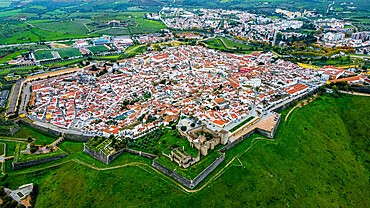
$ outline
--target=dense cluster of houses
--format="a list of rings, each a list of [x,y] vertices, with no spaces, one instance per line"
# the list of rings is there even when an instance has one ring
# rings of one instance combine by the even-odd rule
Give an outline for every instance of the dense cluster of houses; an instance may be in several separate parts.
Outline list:
[[[206,124],[210,127],[227,130],[246,119],[252,111],[263,112],[266,108],[298,94],[303,93],[320,82],[319,70],[306,69],[298,65],[281,60],[276,61],[272,53],[259,53],[255,52],[248,55],[229,54],[199,46],[180,46],[165,48],[161,51],[146,52],[131,59],[122,60],[112,66],[106,66],[103,62],[95,63],[72,74],[50,78],[45,81],[37,81],[32,84],[32,111],[30,118],[50,123],[62,128],[78,129],[83,133],[95,134],[136,135],[160,125],[169,125],[184,116],[193,118]],[[107,73],[97,78],[98,71],[106,70],[112,73]]]
[[[277,31],[288,29],[297,29],[302,27],[303,23],[304,22],[297,20],[273,19],[260,15],[250,13],[243,11],[215,9],[201,9],[189,11],[181,8],[165,8],[161,10],[160,14],[164,16],[162,20],[167,27],[174,29],[186,30],[189,29],[211,29],[216,33],[230,34],[253,41],[257,41],[272,42],[276,30]]]
[[[323,41],[322,46],[329,47],[336,47],[340,46],[345,47],[352,47],[357,48],[364,47],[370,49],[370,44],[369,37],[370,31],[356,32],[356,28],[350,22],[346,22],[342,20],[333,18],[329,19],[319,19],[314,21],[315,26],[318,28],[322,28],[323,34],[321,40]]]

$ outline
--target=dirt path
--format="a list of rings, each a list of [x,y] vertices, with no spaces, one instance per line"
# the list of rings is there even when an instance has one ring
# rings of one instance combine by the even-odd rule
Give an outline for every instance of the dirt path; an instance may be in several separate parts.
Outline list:
[[[309,101],[307,100],[300,101],[297,105],[292,108],[285,117],[285,120],[286,122],[289,116],[294,110],[295,109],[298,107],[302,108],[304,106],[308,104],[316,99],[318,95],[316,94],[314,95],[312,96],[314,97],[310,97]]]
[[[27,139],[19,138],[3,137],[0,137],[0,141],[4,141],[15,142],[20,142],[24,143],[27,142]]]

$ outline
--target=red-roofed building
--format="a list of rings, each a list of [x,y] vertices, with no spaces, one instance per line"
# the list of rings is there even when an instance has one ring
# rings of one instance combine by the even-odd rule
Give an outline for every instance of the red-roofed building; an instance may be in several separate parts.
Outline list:
[[[299,83],[295,85],[287,88],[285,88],[285,92],[286,90],[289,94],[293,95],[293,96],[298,94],[302,92],[308,88],[309,86]]]

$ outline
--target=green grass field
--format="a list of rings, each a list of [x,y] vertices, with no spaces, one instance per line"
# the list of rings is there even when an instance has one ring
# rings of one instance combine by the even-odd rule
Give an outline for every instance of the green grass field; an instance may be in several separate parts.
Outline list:
[[[223,51],[227,51],[234,52],[243,53],[248,54],[246,53],[251,53],[253,48],[252,46],[247,45],[237,42],[233,41],[223,37],[219,37],[221,38],[215,38],[204,41],[202,42],[205,43],[207,47]],[[255,46],[255,50],[261,50],[260,48],[256,47]],[[220,40],[222,39],[223,41]]]
[[[87,34],[90,31],[83,25],[91,22],[91,20],[85,19],[77,19],[72,21],[68,20],[62,21],[30,21],[29,23],[40,29],[53,31],[56,32],[68,33],[72,34],[83,35]]]
[[[244,50],[248,50],[252,49],[252,47],[245,44],[233,41],[223,37],[220,38],[224,41],[224,42],[226,45],[226,47],[231,48],[235,48]]]
[[[287,122],[283,118],[275,137],[276,141],[257,140],[250,149],[236,160],[214,180],[210,181],[202,190],[192,193],[188,193],[180,189],[172,182],[152,170],[148,165],[151,161],[124,153],[108,166],[92,158],[81,151],[83,147],[82,143],[66,141],[59,146],[71,155],[60,160],[26,169],[15,171],[11,170],[9,160],[7,164],[8,179],[0,181],[0,186],[8,182],[11,189],[24,184],[33,182],[39,184],[39,192],[36,207],[92,207],[97,205],[101,206],[118,207],[122,205],[140,207],[253,207],[319,207],[369,207],[370,203],[369,194],[369,155],[367,151],[370,128],[368,124],[370,117],[370,97],[348,96],[336,98],[328,94],[302,108],[297,108],[291,113]],[[251,137],[226,153],[226,158],[221,167],[231,160],[231,157],[244,151],[250,146]],[[84,164],[85,163],[101,168],[129,165],[118,169],[94,170]],[[78,159],[84,163],[68,162],[72,159]],[[290,109],[286,109],[281,113],[284,118]],[[52,168],[46,167],[63,164]]]
[[[20,126],[23,127],[13,136],[16,138],[26,138],[26,139],[30,137],[35,139],[37,145],[50,144],[55,141],[58,137],[55,136],[46,132],[41,131],[31,127],[24,125]]]
[[[42,60],[49,59],[53,59],[53,55],[51,54],[51,50],[39,50],[35,52],[34,53],[35,58],[37,61]]]
[[[95,53],[99,53],[109,51],[109,49],[107,47],[103,46],[91,46],[93,47],[88,47],[88,48],[91,52],[95,54]]]
[[[144,19],[138,19],[140,18],[136,19],[135,20],[138,25],[135,27],[130,27],[130,29],[129,29],[132,34],[139,33],[149,33],[160,32],[160,30],[166,28],[166,27],[163,23],[159,21],[155,21]]]
[[[4,149],[5,144],[4,143],[0,143],[0,156],[4,154],[5,154]]]
[[[82,38],[87,37],[95,37],[98,35],[80,35],[72,34],[57,32],[53,32],[40,29],[36,28],[32,28],[32,31],[30,30],[23,31],[19,32],[15,32],[13,36],[9,38],[6,38],[0,39],[0,44],[16,44],[33,42],[48,41],[65,40]]]
[[[58,52],[62,59],[63,58],[67,58],[72,57],[81,56],[82,54],[79,49],[75,48],[65,48],[67,49],[62,49],[58,50]]]

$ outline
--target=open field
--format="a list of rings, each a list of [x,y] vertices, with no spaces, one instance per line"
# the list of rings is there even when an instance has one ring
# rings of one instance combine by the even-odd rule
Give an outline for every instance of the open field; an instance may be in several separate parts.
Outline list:
[[[84,35],[88,33],[90,31],[83,25],[91,22],[91,20],[83,19],[78,19],[71,21],[72,20],[56,21],[30,21],[29,23],[36,27],[44,30],[48,30],[56,32],[60,32],[73,34]]]
[[[226,45],[226,47],[231,48],[235,48],[244,50],[248,50],[252,49],[252,46],[249,46],[245,44],[233,41],[223,37],[221,37],[221,38]]]
[[[160,30],[166,28],[166,26],[160,21],[156,21],[144,19],[136,19],[137,26],[130,27],[129,29],[132,34],[141,33],[149,33],[160,32]]]
[[[250,46],[245,44],[233,41],[223,37],[219,37],[221,38],[213,38],[202,42],[205,43],[208,48],[217,49],[223,51],[233,52],[244,53],[250,53],[254,51],[252,50],[261,50],[261,48],[255,47]]]
[[[34,54],[36,60],[39,60],[52,59],[53,57],[52,53],[51,55],[51,50],[38,50],[40,51],[36,51]]]
[[[8,178],[0,182],[0,186],[8,182],[11,188],[30,182],[39,184],[39,195],[37,201],[37,207],[73,206],[84,207],[90,207],[98,204],[104,206],[119,206],[123,203],[127,206],[174,207],[194,207],[205,206],[209,207],[230,206],[238,207],[253,206],[265,207],[270,206],[280,207],[288,205],[292,207],[369,207],[370,201],[368,197],[370,193],[369,186],[369,156],[366,152],[370,130],[367,122],[370,118],[369,98],[357,96],[343,96],[338,98],[329,95],[322,97],[302,108],[293,111],[286,122],[282,119],[280,126],[276,134],[276,141],[259,140],[255,141],[253,147],[240,156],[214,180],[210,181],[205,188],[197,187],[193,193],[185,192],[167,178],[159,174],[148,166],[151,161],[124,153],[108,166],[93,159],[82,152],[82,143],[66,141],[59,146],[72,155],[57,161],[18,171],[11,171],[7,161]],[[225,166],[225,161],[230,161],[232,155],[245,151],[251,140],[246,141],[227,152],[227,159],[219,166]],[[291,109],[287,109],[282,112],[283,118]],[[59,165],[52,168],[43,169],[52,165]],[[73,158],[80,159],[69,162]],[[222,170],[218,167],[215,172]]]
[[[63,58],[67,58],[72,57],[81,56],[82,54],[79,49],[75,48],[65,48],[67,49],[62,49],[58,50],[58,52],[62,59]]]
[[[30,137],[36,140],[36,143],[37,145],[50,144],[55,141],[58,137],[55,136],[50,134],[33,128],[25,125],[21,125],[22,128],[12,137],[17,138],[24,138],[26,139]]]
[[[62,40],[75,39],[87,37],[94,37],[98,35],[80,35],[72,34],[57,32],[48,31],[36,28],[33,28],[28,30],[17,32],[16,31],[12,37],[0,39],[0,44],[14,44],[27,43],[34,42],[49,41]]]
[[[96,53],[105,52],[110,50],[106,47],[104,46],[91,46],[93,47],[88,47],[88,48],[91,52],[95,54]]]

